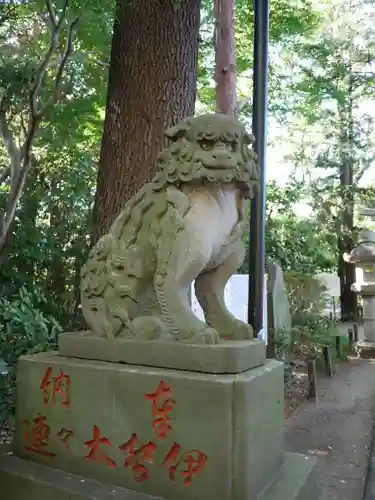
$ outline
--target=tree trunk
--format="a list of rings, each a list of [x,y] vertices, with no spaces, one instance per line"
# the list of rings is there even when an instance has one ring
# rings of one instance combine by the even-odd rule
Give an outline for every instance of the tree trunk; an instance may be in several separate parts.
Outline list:
[[[234,116],[236,111],[236,60],[235,37],[235,0],[214,0],[215,29],[216,35],[215,71],[216,91],[216,111],[227,115]]]
[[[117,11],[112,44],[107,105],[99,167],[94,213],[93,243],[108,230],[114,219],[125,203],[154,175],[157,155],[164,145],[164,132],[165,128],[194,113],[196,94],[196,75],[200,19],[200,0],[133,0],[129,2],[117,0]]]

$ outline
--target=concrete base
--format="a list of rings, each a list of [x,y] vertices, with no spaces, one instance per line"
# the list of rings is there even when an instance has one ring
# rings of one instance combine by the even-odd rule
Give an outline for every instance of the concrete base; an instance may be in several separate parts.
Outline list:
[[[274,482],[261,494],[257,500],[320,500],[320,492],[318,486],[317,473],[319,469],[318,460],[314,457],[309,457],[294,453],[285,453],[284,461]]]
[[[66,358],[55,354],[41,353],[20,358],[18,369],[16,427],[14,444],[16,456],[54,468],[170,500],[232,500],[255,499],[276,476],[282,463],[284,423],[283,402],[284,364],[268,359],[263,366],[235,375],[216,375]]]
[[[265,344],[262,340],[240,341],[223,341],[217,345],[191,345],[175,342],[128,340],[118,339],[112,341],[102,337],[96,337],[90,331],[59,334],[59,352],[61,356],[103,361],[118,362],[135,365],[149,366],[208,373],[226,374],[243,372],[262,365],[265,360]]]
[[[2,500],[138,500],[164,500],[159,497],[150,496],[145,494],[106,484],[28,461],[9,455],[5,455],[0,466],[0,488]],[[240,500],[319,500],[319,495],[316,485],[316,459],[312,457],[308,458],[297,454],[286,453],[284,462],[274,482],[257,498],[253,496],[244,497]],[[174,500],[179,500],[178,493]],[[217,500],[222,498],[217,496]]]
[[[372,342],[364,340],[359,342],[356,345],[356,349],[359,354],[361,358],[370,359],[375,359],[375,342]]]

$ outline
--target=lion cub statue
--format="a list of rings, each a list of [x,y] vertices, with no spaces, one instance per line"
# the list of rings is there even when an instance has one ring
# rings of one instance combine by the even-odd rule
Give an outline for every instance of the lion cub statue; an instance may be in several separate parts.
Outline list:
[[[104,336],[109,339],[170,340],[188,344],[217,344],[222,339],[241,340],[252,339],[252,327],[236,319],[227,309],[224,299],[224,289],[230,277],[244,261],[245,249],[242,238],[247,222],[244,217],[244,200],[253,196],[259,183],[259,173],[252,148],[253,138],[247,134],[244,126],[233,118],[219,114],[213,115],[207,114],[186,119],[165,132],[172,144],[158,155],[156,174],[152,181],[143,187],[125,206],[114,222],[109,233],[103,236],[92,250],[81,272],[81,301],[84,318],[95,335]],[[194,279],[196,296],[205,314],[205,322],[200,321],[191,310],[189,303],[189,290]]]

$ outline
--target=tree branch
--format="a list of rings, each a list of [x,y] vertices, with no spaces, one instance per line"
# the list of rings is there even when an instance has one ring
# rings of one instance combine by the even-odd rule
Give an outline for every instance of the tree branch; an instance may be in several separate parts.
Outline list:
[[[9,167],[4,167],[0,173],[0,184],[2,184],[10,175],[10,167],[8,166]]]
[[[7,121],[5,106],[5,96],[1,99],[0,110],[0,133],[10,158],[10,166],[4,169],[0,174],[0,182],[4,182],[10,175],[10,190],[4,214],[0,214],[0,254],[9,239],[9,232],[13,222],[18,203],[23,191],[27,176],[32,166],[31,155],[33,143],[43,115],[46,109],[41,100],[40,92],[46,72],[50,66],[51,60],[60,47],[60,37],[67,10],[69,0],[64,0],[62,11],[58,17],[51,0],[46,0],[46,5],[50,26],[52,27],[50,43],[44,58],[37,69],[34,76],[34,82],[31,89],[28,101],[29,109],[29,115],[27,127],[25,131],[25,139],[21,148],[17,147]],[[54,81],[52,103],[56,102],[58,95],[63,73],[68,59],[73,49],[73,35],[74,29],[78,22],[78,17],[69,25],[67,40],[65,49],[61,56],[60,61]]]
[[[20,149],[16,145],[13,136],[8,126],[6,118],[6,114],[4,110],[0,108],[0,134],[2,138],[10,159],[10,166],[5,170],[9,170],[11,178],[11,182],[19,176],[19,171],[21,167],[21,153]]]
[[[73,40],[74,30],[79,20],[78,16],[70,25],[68,30],[68,34],[67,38],[66,47],[60,62],[57,73],[55,78],[54,89],[54,99],[57,100],[59,96],[59,89],[61,84],[62,76],[66,66],[68,59],[72,53],[73,47]]]

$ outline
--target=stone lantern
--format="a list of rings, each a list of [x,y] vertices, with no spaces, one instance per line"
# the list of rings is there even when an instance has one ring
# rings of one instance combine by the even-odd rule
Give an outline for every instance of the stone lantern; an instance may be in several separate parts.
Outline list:
[[[364,340],[357,343],[357,347],[362,357],[368,357],[375,358],[375,232],[371,231],[364,231],[361,235],[359,244],[348,254],[344,255],[344,260],[355,265],[363,271],[363,278],[362,282],[357,282],[353,284],[353,290],[361,295],[363,303]],[[363,215],[369,215],[367,210]]]

